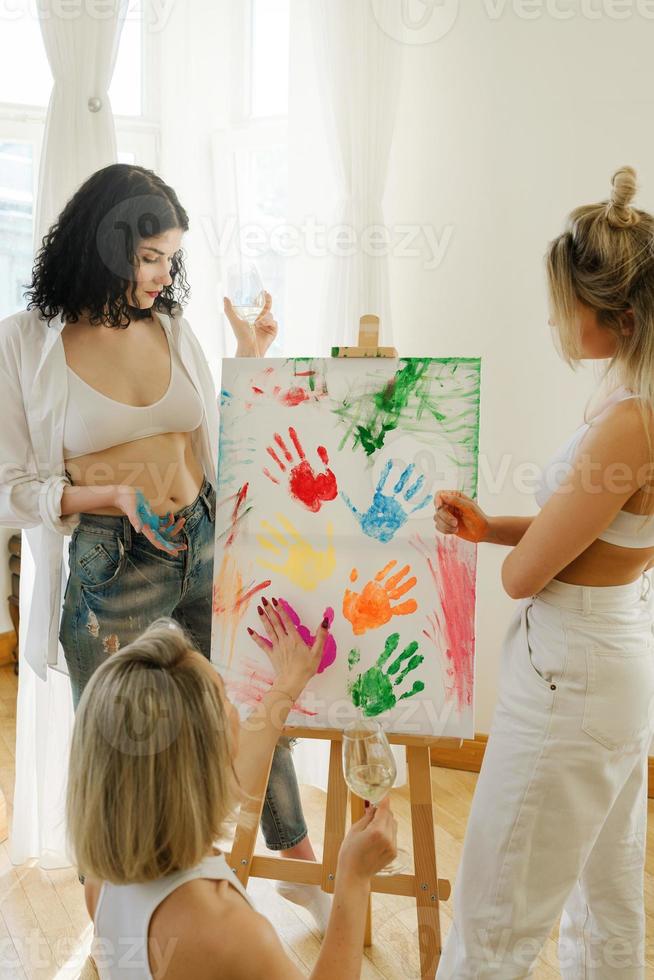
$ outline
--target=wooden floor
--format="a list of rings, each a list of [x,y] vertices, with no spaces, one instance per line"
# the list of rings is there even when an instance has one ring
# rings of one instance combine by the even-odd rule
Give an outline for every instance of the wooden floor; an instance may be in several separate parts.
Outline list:
[[[32,866],[13,867],[10,863],[6,843],[0,846],[0,979],[72,980],[77,978],[90,943],[91,929],[83,902],[82,889],[73,868],[46,872]],[[419,977],[415,904],[408,899],[377,895],[373,897],[373,946],[367,950],[361,977],[394,980]],[[454,881],[476,776],[465,772],[432,768],[432,787],[437,816],[437,838],[438,875]],[[309,915],[277,895],[271,882],[253,879],[248,887],[258,908],[266,912],[275,926],[289,954],[303,973],[309,974],[319,952],[319,939]],[[10,668],[0,668],[0,785],[10,804],[13,794],[16,681]],[[646,882],[648,974],[654,977],[654,801],[650,801]],[[302,795],[312,840],[320,852],[325,794],[311,787],[303,787]],[[560,977],[556,948],[556,932],[554,928],[533,976],[538,980]],[[399,844],[409,846],[409,813],[406,789],[393,790],[393,807],[399,822]],[[451,925],[452,898],[441,906],[443,937]]]

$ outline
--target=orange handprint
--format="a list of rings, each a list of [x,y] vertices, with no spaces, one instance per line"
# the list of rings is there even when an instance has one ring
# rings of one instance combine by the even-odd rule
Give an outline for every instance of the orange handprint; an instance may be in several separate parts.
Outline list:
[[[415,586],[417,579],[413,576],[400,585],[401,580],[410,572],[410,566],[406,565],[399,571],[390,576],[384,584],[382,581],[389,571],[397,564],[396,560],[392,560],[376,574],[374,580],[367,582],[361,593],[356,593],[347,588],[343,602],[343,614],[351,623],[355,634],[360,635],[371,629],[384,625],[395,615],[407,615],[417,610],[417,602],[412,598],[391,607],[391,600],[399,599]],[[358,569],[351,569],[350,582],[356,582],[358,578]]]

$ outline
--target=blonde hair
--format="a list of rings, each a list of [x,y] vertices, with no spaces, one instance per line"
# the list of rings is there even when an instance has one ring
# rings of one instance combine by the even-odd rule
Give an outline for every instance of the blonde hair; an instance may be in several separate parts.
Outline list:
[[[138,639],[110,657],[94,673],[85,690],[77,710],[72,741],[66,805],[68,830],[80,871],[114,883],[144,882],[198,864],[224,832],[239,793],[231,761],[230,724],[219,689],[190,653],[193,647],[181,628],[171,620],[159,619]]]
[[[575,369],[582,356],[576,323],[577,301],[593,309],[598,323],[615,337],[616,349],[600,379],[600,389],[605,395],[623,385],[637,396],[647,439],[651,473],[652,464],[651,411],[654,407],[654,216],[631,205],[637,189],[636,171],[625,165],[612,174],[610,199],[598,203],[577,207],[569,215],[565,231],[550,243],[545,257],[550,307],[554,320],[559,350],[565,360]],[[633,310],[633,330],[631,334],[622,333],[628,309]]]

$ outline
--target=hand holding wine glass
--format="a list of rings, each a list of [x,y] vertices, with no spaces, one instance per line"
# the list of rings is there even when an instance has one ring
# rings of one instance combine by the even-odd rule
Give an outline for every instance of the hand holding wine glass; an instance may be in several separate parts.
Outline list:
[[[389,742],[378,721],[362,718],[351,723],[345,728],[343,736],[343,768],[345,780],[352,792],[371,803],[370,810],[377,810],[382,801],[386,802],[387,794],[394,784],[397,773],[394,756]],[[398,874],[407,868],[408,854],[403,849],[397,849],[395,858],[376,873],[390,875]]]
[[[237,356],[259,357],[264,355],[276,337],[278,330],[278,325],[271,312],[272,297],[264,288],[259,272],[254,263],[241,263],[228,269],[226,277],[226,286],[229,296],[224,296],[224,311],[237,339]]]

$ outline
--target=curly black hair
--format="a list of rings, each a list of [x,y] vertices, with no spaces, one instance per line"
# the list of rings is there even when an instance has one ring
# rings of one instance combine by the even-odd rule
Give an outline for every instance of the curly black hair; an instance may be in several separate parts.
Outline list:
[[[188,300],[189,291],[181,248],[172,257],[170,272],[172,283],[162,288],[152,307],[141,312],[133,293],[137,266],[136,250],[141,240],[155,236],[174,228],[188,231],[188,216],[173,189],[151,170],[131,164],[112,164],[95,172],[76,191],[42,240],[42,245],[35,258],[31,281],[24,295],[29,299],[27,310],[37,308],[49,324],[56,315],[63,314],[67,321],[76,322],[85,315],[91,324],[125,328],[134,319],[151,315],[151,308],[169,314]]]

